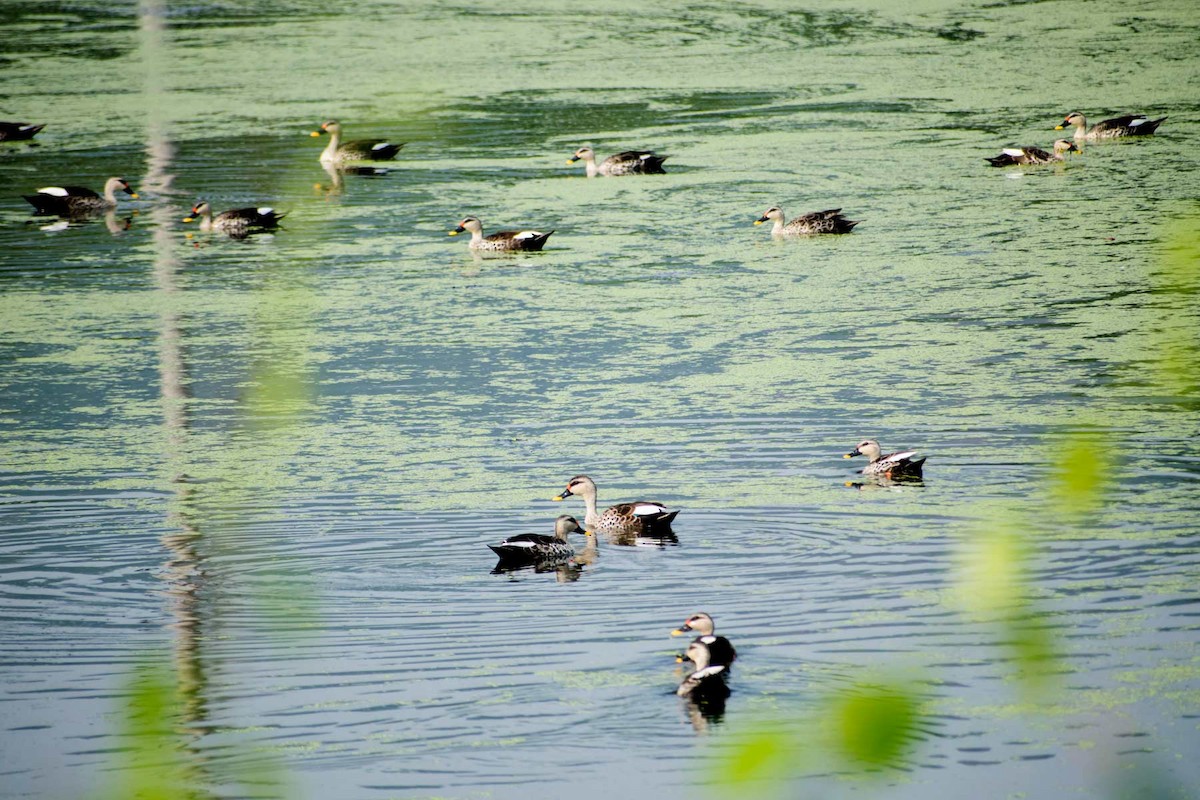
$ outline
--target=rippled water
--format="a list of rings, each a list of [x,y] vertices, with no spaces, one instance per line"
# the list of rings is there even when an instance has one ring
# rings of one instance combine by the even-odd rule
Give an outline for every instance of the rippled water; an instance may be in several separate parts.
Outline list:
[[[188,699],[188,759],[215,794],[237,794],[240,771],[271,755],[298,797],[686,796],[713,779],[709,763],[731,737],[764,718],[801,718],[868,671],[918,674],[935,714],[908,770],[874,788],[886,796],[1106,795],[1118,774],[1145,769],[1181,786],[1196,785],[1197,714],[1197,414],[1162,394],[1152,375],[1162,341],[1196,334],[1195,300],[1157,290],[1163,223],[1195,211],[1200,176],[1197,17],[1185,2],[843,4],[838,6],[594,3],[586,14],[546,1],[500,6],[262,1],[236,4],[70,3],[6,3],[0,117],[49,123],[36,145],[0,145],[0,498],[0,795],[67,798],[111,779],[122,688],[146,654],[168,651]],[[1031,581],[1057,635],[1065,675],[1041,710],[1024,707],[994,628],[967,620],[946,601],[960,544],[1013,508],[1046,522]],[[524,531],[550,532],[565,479],[584,471],[598,480],[601,503],[646,497],[680,508],[677,546],[601,549],[581,570],[495,574],[487,543]],[[1120,463],[1106,509],[1082,531],[1059,526],[1044,497],[1056,432],[1100,423],[1115,431]],[[741,652],[725,719],[705,726],[677,702],[670,630],[699,608],[711,612]],[[1076,108],[1096,117],[1137,110],[1170,117],[1154,139],[1091,145],[1063,166],[1001,172],[982,161],[1007,144],[1048,146],[1064,113]],[[143,193],[110,220],[46,231],[18,196],[50,183],[100,185],[109,174],[125,174]],[[326,175],[307,132],[332,115],[354,135],[409,142],[386,175]],[[866,435],[930,454],[924,486],[847,488],[855,465],[839,457]],[[279,233],[237,241],[192,232],[179,220],[200,196],[219,209],[265,203],[290,212]],[[445,232],[470,213],[490,230],[523,225],[557,230],[543,254],[478,259]],[[849,237],[779,242],[750,223],[772,203],[792,214],[838,206],[863,224]],[[667,176],[588,180],[563,161],[585,142],[602,154],[643,146],[670,154]],[[802,779],[795,792],[862,794],[827,767]]]

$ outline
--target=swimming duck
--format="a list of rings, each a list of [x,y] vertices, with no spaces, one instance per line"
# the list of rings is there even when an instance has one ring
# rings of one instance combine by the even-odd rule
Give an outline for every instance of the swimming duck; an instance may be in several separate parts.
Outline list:
[[[460,221],[457,227],[448,233],[452,237],[468,230],[472,236],[469,246],[473,249],[495,251],[541,251],[548,238],[555,232],[554,230],[544,233],[532,230],[516,231],[502,231],[483,237],[481,221],[475,217],[467,217]]]
[[[504,562],[529,563],[540,561],[564,560],[574,555],[574,550],[568,541],[568,534],[573,533],[581,533],[590,537],[591,533],[583,528],[573,516],[563,514],[555,520],[554,536],[530,533],[518,535],[504,540],[500,544],[487,546]]]
[[[714,660],[718,663],[730,665],[737,659],[737,653],[727,638],[715,635],[715,624],[711,616],[704,612],[700,612],[689,617],[681,627],[672,631],[671,636],[685,635],[694,632],[703,638]]]
[[[714,637],[701,637],[690,643],[685,657],[696,667],[680,684],[675,692],[678,696],[698,701],[709,700],[723,700],[731,693],[725,681],[728,673],[728,664],[722,663],[712,652],[710,648]]]
[[[30,139],[44,128],[45,124],[34,124],[23,122],[0,121],[0,142],[5,141],[9,141],[26,140]]]
[[[318,137],[327,132],[330,137],[329,143],[322,152],[319,158],[321,163],[336,164],[360,161],[383,161],[392,160],[405,143],[394,144],[383,140],[356,140],[341,142],[341,124],[334,120],[322,122],[320,130],[311,132],[310,136]]]
[[[848,234],[860,221],[847,220],[841,213],[841,209],[833,209],[805,214],[786,223],[784,213],[780,207],[772,206],[753,224],[758,225],[768,221],[773,221],[772,235],[795,236],[821,234]]]
[[[625,151],[608,157],[597,165],[594,151],[589,147],[584,147],[577,150],[567,162],[568,165],[584,159],[588,177],[603,176],[614,176],[638,174],[665,174],[662,164],[670,156],[659,156],[650,151]]]
[[[914,450],[902,451],[881,455],[880,445],[875,440],[864,440],[852,451],[844,455],[844,459],[860,455],[866,456],[869,462],[860,472],[865,475],[880,475],[891,478],[904,476],[918,478],[922,476],[922,469],[925,457],[915,460],[911,458],[918,452]]]
[[[275,228],[286,213],[276,213],[271,207],[244,208],[225,211],[214,216],[210,204],[204,200],[191,207],[191,216],[184,218],[182,222],[192,222],[196,217],[200,217],[200,231],[217,231],[236,237],[243,237],[254,231],[270,230]]]
[[[1085,139],[1092,140],[1132,136],[1151,135],[1167,117],[1151,120],[1147,116],[1138,114],[1107,119],[1097,123],[1088,131],[1084,115],[1078,112],[1072,112],[1065,117],[1062,123],[1056,126],[1054,130],[1062,130],[1070,126],[1075,126],[1074,139],[1079,140]]]
[[[1002,167],[1014,165],[1044,164],[1059,161],[1063,161],[1067,152],[1080,152],[1074,143],[1065,139],[1059,139],[1054,142],[1052,154],[1035,147],[1004,148],[1000,155],[986,159],[993,167]]]
[[[669,511],[662,503],[647,501],[614,505],[598,514],[596,504],[597,488],[593,480],[585,475],[578,475],[571,478],[563,492],[552,499],[559,502],[572,495],[579,495],[585,503],[586,509],[585,523],[595,531],[614,536],[645,534],[669,534],[672,521],[680,511]]]
[[[138,196],[125,179],[118,177],[111,177],[106,181],[102,196],[87,188],[75,186],[39,188],[34,196],[23,196],[36,210],[37,214],[55,214],[61,216],[75,216],[92,214],[116,207],[117,203],[115,193],[118,188],[135,200]]]

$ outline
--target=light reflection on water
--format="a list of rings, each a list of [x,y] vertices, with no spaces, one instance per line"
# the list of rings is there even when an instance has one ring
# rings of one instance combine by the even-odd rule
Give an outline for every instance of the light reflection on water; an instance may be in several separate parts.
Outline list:
[[[677,16],[614,2],[589,25],[567,10],[529,6],[529,17],[360,3],[392,27],[303,3],[240,6],[236,27],[196,9],[173,11],[156,57],[153,32],[108,9],[85,7],[93,49],[79,53],[70,27],[13,15],[42,46],[75,56],[9,65],[13,108],[32,119],[55,98],[40,147],[0,151],[0,304],[4,454],[0,597],[6,793],[51,797],[84,790],[109,759],[114,692],[146,651],[170,647],[189,698],[195,764],[218,787],[264,751],[283,757],[298,796],[539,796],[559,792],[681,796],[706,778],[705,763],[726,732],[770,712],[798,718],[869,666],[930,671],[936,720],[900,796],[959,793],[981,780],[1035,797],[1095,789],[1107,757],[1164,765],[1194,737],[1194,582],[1195,417],[1156,402],[1145,367],[1161,326],[1196,326],[1195,310],[1152,290],[1155,233],[1197,171],[1194,101],[1172,65],[1130,75],[1105,62],[1063,81],[1061,52],[1113,38],[1161,64],[1195,64],[1194,32],[1166,5],[1132,31],[1123,8],[1088,6],[1082,45],[1073,4],[917,11],[694,8]],[[954,546],[985,509],[1040,496],[1050,430],[1098,419],[1117,429],[1125,458],[1109,512],[1085,537],[1055,531],[1032,576],[1061,636],[1069,671],[1049,716],[1013,715],[1015,696],[992,631],[948,611],[944,598]],[[564,477],[586,471],[601,483],[601,505],[646,496],[680,507],[678,547],[630,548],[607,544],[576,572],[493,574],[488,542],[548,527]],[[725,721],[701,727],[675,699],[672,628],[703,607],[741,653]],[[1004,144],[1048,144],[1061,113],[1074,107],[1171,115],[1153,141],[1090,146],[1067,166],[1002,173],[981,160]],[[16,194],[51,182],[95,183],[121,172],[146,195],[119,210],[130,226],[39,231]],[[352,134],[410,141],[386,175],[326,175],[306,132],[335,113]],[[931,454],[924,486],[847,488],[855,473],[839,456],[866,435]],[[185,239],[177,218],[201,195],[219,209],[267,203],[290,213],[275,237]],[[838,205],[864,224],[849,238],[777,243],[750,222],[775,202],[794,214]],[[585,142],[604,152],[646,146],[671,155],[666,177],[589,181],[561,162]],[[491,229],[559,228],[544,254],[479,260],[445,231],[468,213]],[[311,402],[291,405],[258,390],[280,375],[313,379]],[[1048,84],[1015,96],[996,82],[1015,68]],[[1073,24],[1027,39],[1007,35],[1056,13]],[[288,64],[288,81],[248,79],[265,62]],[[160,145],[143,153],[151,109]]]

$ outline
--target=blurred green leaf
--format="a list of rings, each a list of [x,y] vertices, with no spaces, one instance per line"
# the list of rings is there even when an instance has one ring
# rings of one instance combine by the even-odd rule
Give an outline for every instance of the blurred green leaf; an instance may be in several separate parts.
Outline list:
[[[1156,279],[1156,294],[1172,296],[1170,304],[1178,309],[1171,322],[1160,329],[1156,349],[1157,378],[1166,394],[1182,399],[1200,398],[1200,332],[1195,326],[1196,314],[1200,307],[1200,215],[1194,213],[1168,223],[1163,233],[1164,252]]]
[[[750,782],[777,782],[794,769],[799,746],[792,736],[773,726],[753,728],[741,737],[727,750],[723,753],[717,764],[717,780],[723,783],[738,785]]]
[[[1103,505],[1115,466],[1116,448],[1111,436],[1105,431],[1096,430],[1070,433],[1055,445],[1052,463],[1050,490],[1051,499],[1058,508],[1071,515],[1080,516],[1097,512]]]
[[[828,714],[832,735],[832,745],[837,753],[852,763],[867,767],[890,767],[899,766],[917,739],[917,731],[921,716],[921,705],[911,688],[898,684],[864,684],[847,694],[833,700]]]

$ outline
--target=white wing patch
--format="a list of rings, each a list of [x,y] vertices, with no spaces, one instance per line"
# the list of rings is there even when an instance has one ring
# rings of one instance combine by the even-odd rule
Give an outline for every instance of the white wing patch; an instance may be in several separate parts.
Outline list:
[[[59,187],[45,187],[37,190],[38,194],[45,194],[60,197],[65,197],[69,195],[68,191],[66,189]]]
[[[506,540],[500,544],[512,547],[529,548],[534,548],[535,543],[526,540],[512,541]]]
[[[691,679],[700,680],[717,675],[724,671],[726,667],[722,665],[716,665],[694,672],[690,677]]]
[[[374,151],[376,151],[391,147],[393,145],[388,142],[381,142],[373,145],[371,149]]]
[[[513,238],[519,240],[530,239],[535,238],[542,235],[539,231],[523,231],[516,234]]]
[[[264,216],[269,215],[273,213],[273,208],[269,207],[260,207],[256,209],[258,214]]]
[[[1006,148],[1002,150],[1002,154],[1008,155],[1014,157],[1019,157],[1025,155],[1024,150],[1020,149],[1010,148]]]
[[[1139,126],[1147,122],[1149,118],[1144,118],[1144,117],[1133,120],[1129,123],[1130,127],[1134,127]]]
[[[902,461],[915,455],[917,451],[906,451],[890,454],[881,460],[886,463]]]
[[[38,126],[34,125],[24,125],[19,127],[19,129],[23,131],[25,130],[29,130]]]
[[[633,513],[638,516],[644,516],[657,515],[662,513],[666,510],[663,506],[655,504],[645,503],[634,506]]]

